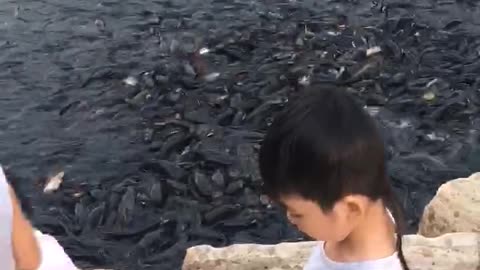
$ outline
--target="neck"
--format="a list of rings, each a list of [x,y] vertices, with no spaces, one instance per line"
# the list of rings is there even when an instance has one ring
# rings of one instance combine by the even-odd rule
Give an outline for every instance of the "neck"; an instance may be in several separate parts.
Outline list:
[[[380,201],[372,204],[368,209],[365,216],[354,230],[349,235],[345,240],[335,243],[329,243],[325,247],[325,252],[330,253],[332,259],[347,262],[354,262],[380,259],[390,256],[396,251],[395,242],[395,226],[387,212],[383,203]]]

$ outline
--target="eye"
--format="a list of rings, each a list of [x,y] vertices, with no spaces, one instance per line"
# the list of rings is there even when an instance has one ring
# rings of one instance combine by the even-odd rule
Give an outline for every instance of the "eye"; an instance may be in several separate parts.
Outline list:
[[[303,215],[297,214],[290,214],[291,217],[297,219],[299,219],[303,218]]]

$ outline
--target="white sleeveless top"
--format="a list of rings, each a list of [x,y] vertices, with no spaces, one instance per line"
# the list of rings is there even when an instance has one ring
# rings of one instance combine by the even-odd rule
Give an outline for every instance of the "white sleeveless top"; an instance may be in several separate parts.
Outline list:
[[[11,202],[11,198],[9,192],[9,187],[3,170],[0,165],[0,251],[0,269],[11,270],[15,270],[15,264],[13,255],[12,244],[12,237],[13,215],[13,210]]]
[[[346,263],[333,261],[327,257],[324,251],[324,242],[319,242],[313,249],[309,259],[307,263],[303,269],[306,270],[402,270],[402,266],[396,252],[390,256],[381,259],[358,262]]]
[[[372,260],[360,262],[354,262],[350,263],[338,262],[332,260],[327,257],[324,250],[324,241],[319,241],[317,245],[313,249],[309,259],[303,269],[304,270],[403,270],[401,263],[396,252],[390,256],[380,259],[376,260]],[[396,222],[388,208],[387,211],[394,224]]]

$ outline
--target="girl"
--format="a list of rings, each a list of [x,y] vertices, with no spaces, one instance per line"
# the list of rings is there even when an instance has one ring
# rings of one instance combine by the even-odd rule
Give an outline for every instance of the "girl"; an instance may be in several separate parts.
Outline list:
[[[56,239],[54,237],[34,229],[22,212],[21,205],[14,191],[8,183],[3,170],[0,165],[0,264],[0,269],[5,270],[78,270]]]
[[[1,269],[10,270],[35,270],[39,268],[41,261],[41,255],[39,246],[34,234],[32,226],[24,216],[17,198],[13,190],[7,182],[2,168],[0,166],[0,250],[0,261]]]
[[[310,89],[294,102],[290,102],[284,110],[274,120],[263,141],[259,157],[260,169],[267,195],[285,207],[289,220],[303,232],[318,241],[318,245],[313,251],[304,269],[309,270],[395,270],[408,269],[401,247],[401,223],[395,225],[395,221],[400,219],[401,209],[396,201],[386,174],[385,151],[382,139],[374,121],[355,101],[352,97],[341,89],[331,88],[327,89]],[[395,218],[391,218],[390,209]]]

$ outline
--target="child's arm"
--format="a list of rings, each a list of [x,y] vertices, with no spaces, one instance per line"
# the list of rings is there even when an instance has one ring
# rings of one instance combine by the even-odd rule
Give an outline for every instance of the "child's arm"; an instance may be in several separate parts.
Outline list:
[[[21,270],[36,270],[40,266],[41,260],[41,251],[34,235],[33,229],[29,221],[24,216],[17,198],[13,189],[9,186],[9,192],[12,203],[13,213],[12,242],[13,253],[16,265],[16,269]]]

